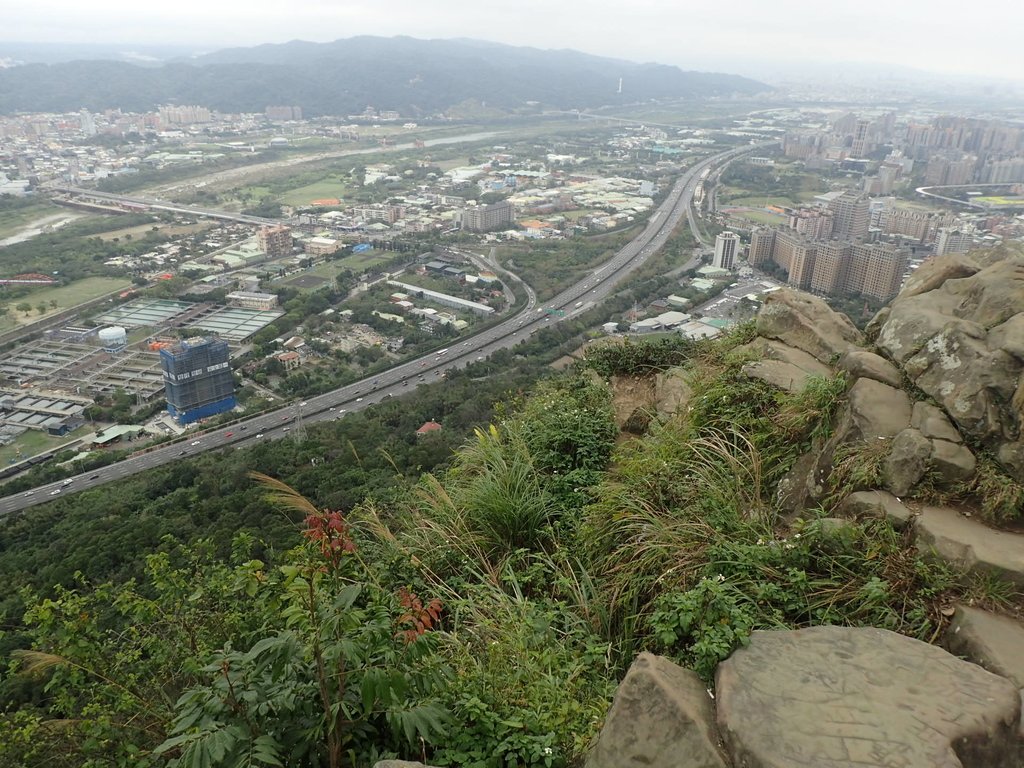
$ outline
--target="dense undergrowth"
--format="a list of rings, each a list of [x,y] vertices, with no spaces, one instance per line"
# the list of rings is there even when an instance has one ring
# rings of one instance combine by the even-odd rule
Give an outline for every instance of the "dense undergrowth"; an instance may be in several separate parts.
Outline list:
[[[775,486],[800,455],[827,437],[846,388],[843,378],[814,380],[801,394],[785,394],[739,374],[751,332],[747,326],[721,341],[597,351],[590,369],[545,382],[488,428],[478,429],[443,472],[424,475],[407,493],[368,501],[342,513],[319,509],[281,485],[270,488],[301,534],[302,545],[281,553],[239,536],[227,561],[204,547],[165,546],[139,583],[70,589],[48,598],[24,594],[30,651],[12,660],[7,683],[21,686],[21,707],[0,717],[0,764],[33,766],[363,766],[391,754],[444,766],[558,766],[579,765],[602,720],[618,680],[638,650],[649,649],[672,656],[711,681],[714,667],[757,629],[831,624],[879,626],[931,641],[942,626],[942,611],[954,599],[1009,600],[1001,590],[921,558],[886,521],[835,524],[828,504],[805,520],[786,524],[776,507]],[[645,435],[620,441],[608,388],[596,374],[650,373],[669,364],[685,366],[691,395],[681,416],[653,418]],[[865,469],[852,462],[835,476],[834,498]]]

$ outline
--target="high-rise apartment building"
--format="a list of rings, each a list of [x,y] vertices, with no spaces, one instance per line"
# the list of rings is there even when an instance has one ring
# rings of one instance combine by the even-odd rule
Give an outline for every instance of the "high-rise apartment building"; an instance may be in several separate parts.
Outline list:
[[[787,281],[790,285],[805,290],[810,288],[815,267],[817,249],[815,244],[804,242],[793,245],[791,252],[789,272]]]
[[[233,409],[236,404],[233,375],[230,368],[228,343],[218,338],[196,338],[160,350],[168,412],[181,424],[186,424]]]
[[[739,246],[739,237],[733,232],[726,231],[721,233],[716,236],[713,265],[718,268],[730,270],[734,270]]]
[[[830,202],[829,207],[833,214],[833,236],[840,240],[863,240],[867,235],[869,226],[870,206],[867,196],[853,191],[847,191]]]
[[[935,255],[943,255],[953,253],[962,253],[970,250],[973,244],[973,234],[951,227],[942,227],[938,229],[935,241]]]
[[[748,263],[752,266],[759,266],[771,261],[775,243],[775,230],[759,228],[752,231],[748,254]]]
[[[810,284],[810,290],[815,293],[827,295],[833,295],[844,291],[851,252],[851,243],[830,241],[825,243],[819,243],[817,247],[814,269]]]
[[[896,295],[899,291],[907,264],[906,253],[889,244],[872,244],[869,249],[868,260],[863,286],[859,293],[864,296],[882,301],[888,301]]]
[[[292,248],[292,238],[291,231],[286,225],[261,227],[257,233],[258,248],[270,258],[277,258],[290,255]]]
[[[511,202],[505,200],[489,205],[480,205],[464,209],[461,213],[460,218],[461,228],[467,231],[484,232],[503,228],[515,221],[515,208]]]

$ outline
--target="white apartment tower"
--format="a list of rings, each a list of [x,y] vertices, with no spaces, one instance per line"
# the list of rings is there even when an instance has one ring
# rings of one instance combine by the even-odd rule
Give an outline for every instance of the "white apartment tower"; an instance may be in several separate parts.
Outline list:
[[[718,234],[716,238],[713,265],[715,267],[731,270],[735,268],[735,264],[739,245],[739,238],[735,233],[726,231]]]

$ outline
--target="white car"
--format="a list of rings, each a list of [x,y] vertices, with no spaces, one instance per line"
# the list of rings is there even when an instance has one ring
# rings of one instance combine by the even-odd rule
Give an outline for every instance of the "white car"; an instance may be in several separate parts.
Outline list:
[[[194,447],[195,446],[199,446],[201,441],[197,440],[190,443],[190,445]]]
[[[58,488],[51,491],[49,495],[53,496],[61,493],[61,490],[62,489]]]
[[[356,397],[356,402],[362,402],[363,400],[363,398],[361,397],[357,398]]]
[[[308,405],[308,402],[301,402],[300,405],[300,407],[304,407]]]
[[[255,436],[256,439],[259,439],[263,437],[264,436],[263,433],[257,433]]]

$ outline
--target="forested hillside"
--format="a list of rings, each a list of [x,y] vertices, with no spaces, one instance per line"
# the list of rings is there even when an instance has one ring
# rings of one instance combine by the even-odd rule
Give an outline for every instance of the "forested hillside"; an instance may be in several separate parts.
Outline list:
[[[269,104],[299,105],[307,117],[358,114],[368,106],[412,117],[433,115],[469,100],[486,103],[491,109],[516,110],[531,102],[563,109],[585,108],[663,98],[702,98],[752,94],[769,90],[768,86],[736,75],[682,71],[676,67],[620,61],[565,50],[548,51],[467,40],[419,40],[411,38],[360,37],[323,44],[300,42],[227,50],[183,62],[143,67],[116,61],[82,61],[49,65],[39,64],[0,69],[0,112],[102,110],[148,111],[166,103],[197,104],[224,112],[262,112]]]
[[[537,369],[517,379],[456,376],[422,400],[394,401],[331,426],[315,439],[182,463],[114,488],[80,494],[2,526],[0,579],[26,586],[8,602],[3,647],[12,660],[1,685],[0,762],[25,766],[363,766],[393,755],[441,766],[581,765],[622,673],[641,648],[665,653],[697,671],[709,684],[716,665],[758,629],[830,624],[885,627],[919,639],[934,639],[952,598],[993,604],[1010,599],[991,584],[919,555],[889,519],[827,520],[849,489],[871,481],[869,463],[837,464],[817,510],[796,518],[779,508],[776,490],[802,457],[831,438],[847,405],[848,375],[809,376],[806,386],[788,391],[749,374],[757,343],[752,323],[715,342],[675,340],[590,346],[584,366],[536,384]],[[446,430],[426,440],[408,437],[419,421],[441,419]],[[653,393],[649,405],[623,404],[622,391]],[[477,424],[452,456],[449,436]],[[120,562],[103,562],[112,540]]]

